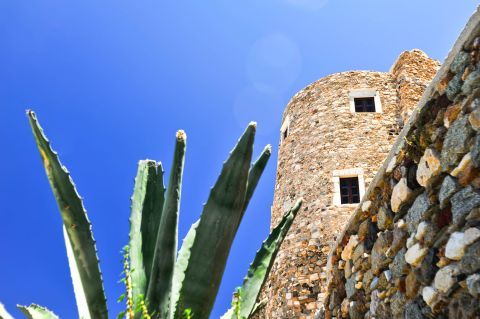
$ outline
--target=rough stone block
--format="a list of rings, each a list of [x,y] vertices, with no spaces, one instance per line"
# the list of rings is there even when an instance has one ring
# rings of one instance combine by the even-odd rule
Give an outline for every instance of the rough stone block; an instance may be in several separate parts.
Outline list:
[[[405,308],[405,313],[404,318],[407,319],[424,319],[421,309],[418,304],[414,302],[411,302],[407,304]]]
[[[474,274],[469,276],[468,276],[466,281],[468,290],[471,295],[475,297],[478,297],[480,294],[480,274]]]
[[[399,278],[408,273],[409,267],[405,259],[406,248],[402,248],[395,257],[393,261],[389,266],[390,269],[392,273],[393,278]]]
[[[391,199],[391,208],[393,212],[397,212],[400,210],[401,206],[409,202],[413,196],[414,194],[412,190],[408,187],[406,178],[401,178],[399,182],[397,183],[393,189]]]
[[[456,74],[449,82],[445,92],[449,100],[454,101],[455,97],[461,92],[463,83],[461,74]]]
[[[468,228],[464,233],[464,238],[463,238],[465,247],[466,246],[468,246],[472,244],[478,240],[479,238],[480,240],[480,229],[479,229],[475,227],[471,227],[473,228]]]
[[[478,317],[479,304],[477,299],[466,293],[459,293],[461,294],[454,295],[453,298],[450,298],[448,308],[448,314],[449,318],[464,319],[469,319]]]
[[[474,130],[479,131],[480,129],[480,108],[477,108],[471,112],[468,117],[470,124]]]
[[[461,190],[451,197],[453,223],[457,224],[462,221],[469,212],[480,205],[480,195],[479,191],[475,190],[470,186],[469,186]]]
[[[473,90],[480,86],[480,71],[477,70],[472,72],[466,77],[461,89],[463,94],[467,95],[472,93]]]
[[[346,280],[345,288],[347,297],[347,298],[351,298],[355,293],[356,291],[355,284],[356,286],[356,281],[354,277],[352,277]]]
[[[405,255],[405,259],[407,263],[413,266],[417,266],[420,264],[427,253],[429,248],[423,247],[418,243],[408,249]]]
[[[417,170],[416,175],[418,183],[425,188],[431,182],[434,177],[438,175],[441,171],[440,159],[440,155],[435,149],[428,148],[420,160]]]
[[[429,249],[427,253],[418,267],[412,270],[414,271],[418,281],[424,285],[430,284],[434,277],[438,269],[436,265],[436,262],[438,259],[433,249]]]
[[[409,232],[414,233],[418,225],[421,221],[426,219],[431,216],[431,210],[433,207],[433,205],[425,192],[417,196],[417,197],[412,205],[408,211],[406,218],[406,221]]]
[[[470,153],[471,153],[472,161],[473,165],[478,168],[480,167],[480,133],[477,133],[473,140],[472,147]]]
[[[450,127],[447,132],[444,140],[442,149],[441,154],[441,165],[443,171],[448,171],[454,167],[455,167],[459,160],[468,150],[468,140],[473,136],[474,130],[470,126],[468,120],[468,116],[464,115],[456,120]]]
[[[358,235],[352,235],[349,240],[347,244],[344,248],[341,254],[341,258],[346,261],[351,259],[353,255],[354,250],[358,243]]]
[[[385,230],[387,229],[392,225],[394,216],[390,209],[389,209],[385,207],[380,207],[380,208],[377,215],[377,224],[379,229],[381,230]]]
[[[439,192],[439,196],[440,208],[445,208],[445,207],[448,203],[448,201],[452,195],[456,193],[460,188],[458,181],[454,178],[450,176],[447,176],[443,181]]]
[[[451,234],[446,246],[445,251],[445,256],[450,259],[455,260],[460,260],[463,256],[465,252],[465,248],[466,246],[464,242],[464,233],[462,232],[455,232]]]
[[[477,242],[468,247],[466,251],[459,264],[459,268],[462,273],[467,274],[471,274],[476,272],[480,270],[480,242]]]
[[[456,264],[452,264],[446,266],[442,268],[436,273],[434,281],[434,285],[435,289],[443,293],[447,293],[452,286],[456,283],[457,283],[457,279],[456,277],[460,272],[458,267]]]
[[[432,308],[433,308],[434,305],[438,298],[438,293],[434,288],[430,286],[427,286],[423,288],[422,293],[423,300],[427,303],[426,304]]]
[[[374,245],[372,249],[371,260],[372,270],[374,274],[379,274],[381,269],[387,266],[391,260],[391,259],[386,256],[386,252],[390,246],[393,240],[393,231],[385,231],[387,232],[380,233],[377,240]]]
[[[464,51],[460,51],[455,57],[452,62],[450,66],[450,69],[453,73],[458,74],[463,74],[464,71],[467,66],[470,62],[471,58],[469,53]]]

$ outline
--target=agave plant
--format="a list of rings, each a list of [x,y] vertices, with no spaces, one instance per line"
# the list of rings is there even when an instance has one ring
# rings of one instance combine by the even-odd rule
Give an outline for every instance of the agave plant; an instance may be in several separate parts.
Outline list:
[[[163,181],[164,172],[161,163],[151,160],[139,161],[131,204],[130,231],[129,242],[125,264],[126,304],[125,316],[129,319],[145,318],[168,319],[192,318],[205,319],[209,318],[218,290],[232,243],[246,209],[271,154],[271,149],[268,145],[255,162],[251,163],[256,124],[250,123],[225,163],[204,207],[200,219],[192,225],[177,254],[177,239],[182,179],[186,146],[186,134],[182,131],[177,131],[173,162],[166,190]],[[26,111],[52,189],[59,207],[63,223],[64,237],[78,311],[79,319],[108,319],[108,311],[97,254],[90,223],[81,198],[78,194],[69,172],[61,163],[56,152],[51,147],[33,111]],[[279,224],[272,231],[258,252],[230,309],[222,318],[229,319],[249,318],[258,306],[256,301],[273,263],[276,254],[301,205],[300,199],[285,215]],[[29,306],[18,306],[28,319],[54,319],[59,317],[46,308],[33,304]],[[12,319],[1,303],[0,305],[0,319]]]

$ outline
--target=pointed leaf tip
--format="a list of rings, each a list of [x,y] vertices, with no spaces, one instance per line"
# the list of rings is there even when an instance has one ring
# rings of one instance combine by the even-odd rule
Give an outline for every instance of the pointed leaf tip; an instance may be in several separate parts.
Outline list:
[[[244,205],[242,216],[245,212],[247,208],[255,189],[264,170],[266,166],[271,155],[271,146],[267,145],[264,149],[261,154],[258,158],[253,164],[250,169],[249,172],[246,195]],[[241,221],[241,217],[240,219],[239,223]]]
[[[255,134],[255,125],[250,124],[246,129],[227,159],[204,207],[198,227],[195,232],[188,258],[184,262],[185,266],[182,270],[182,280],[181,287],[175,287],[170,310],[175,314],[183,308],[191,308],[194,314],[194,318],[205,319],[209,317],[218,290],[232,242],[244,211],[251,159]]]
[[[292,207],[291,210],[286,212],[285,215],[287,215],[291,212],[294,212],[296,214],[302,205],[303,203],[303,197],[302,197],[298,199]]]
[[[186,133],[182,130],[178,130],[176,137],[176,142],[173,161],[161,217],[154,248],[153,262],[148,287],[146,293],[146,299],[150,304],[150,311],[155,311],[159,313],[159,317],[163,318],[167,315],[169,307],[169,300],[171,295],[172,279],[175,263],[177,251],[178,235],[178,222],[180,206],[182,179],[186,147]]]
[[[272,148],[271,144],[267,144],[265,147],[264,152],[268,154],[269,155],[271,154]]]
[[[80,306],[78,307],[80,316],[87,318],[92,317],[97,319],[108,318],[108,314],[101,273],[90,223],[81,198],[78,193],[71,177],[68,171],[61,163],[57,154],[52,148],[34,112],[30,110],[27,113],[34,137],[41,156],[46,173],[59,208],[62,219],[68,234],[66,244],[72,247],[73,257],[68,259],[75,263],[76,269],[71,266],[71,271],[75,293],[79,306],[85,299],[88,305],[87,310]]]
[[[176,134],[176,139],[179,141],[186,141],[187,136],[184,130],[178,130]]]
[[[252,144],[253,146],[253,141],[255,136],[256,130],[256,124],[255,122],[251,122],[247,127],[239,139],[236,146],[235,145],[234,150],[238,148],[241,145],[242,148],[246,147],[250,147],[247,145]]]

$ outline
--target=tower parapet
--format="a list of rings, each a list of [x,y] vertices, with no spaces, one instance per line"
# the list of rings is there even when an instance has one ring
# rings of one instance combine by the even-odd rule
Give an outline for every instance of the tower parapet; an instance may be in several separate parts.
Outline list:
[[[425,89],[433,78],[440,67],[440,63],[436,60],[431,59],[422,51],[418,49],[414,49],[410,51],[405,51],[401,53],[397,60],[392,66],[390,73],[392,73],[397,83],[397,89],[399,97],[399,109],[401,118],[405,124],[418,102],[418,98],[421,96]]]

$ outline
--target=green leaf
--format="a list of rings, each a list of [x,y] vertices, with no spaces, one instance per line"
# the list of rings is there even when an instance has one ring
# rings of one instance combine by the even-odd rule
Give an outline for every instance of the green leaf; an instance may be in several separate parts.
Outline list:
[[[148,177],[147,188],[142,214],[142,224],[141,228],[142,236],[142,244],[143,258],[147,283],[147,288],[151,272],[158,230],[160,223],[164,203],[165,189],[163,179],[164,174],[162,164],[158,162],[154,165],[150,164]]]
[[[46,308],[38,305],[33,304],[29,306],[17,306],[19,310],[23,312],[28,319],[59,319],[59,317],[52,312]]]
[[[7,311],[2,303],[0,303],[0,319],[13,319],[13,318]]]
[[[261,154],[251,167],[249,171],[247,185],[246,196],[241,219],[245,213],[252,196],[261,177],[271,155],[271,145],[267,145],[264,149]]]
[[[126,297],[125,293],[121,295],[120,296],[117,300],[118,303],[120,303],[124,301]]]
[[[283,217],[281,221],[272,231],[268,237],[263,243],[260,249],[257,253],[250,267],[240,290],[239,302],[240,304],[240,318],[249,318],[255,307],[255,303],[273,264],[277,253],[301,206],[303,200],[299,199],[296,203]]]
[[[181,194],[182,179],[186,146],[186,134],[182,131],[178,131],[176,137],[176,141],[171,171],[164,205],[156,242],[155,250],[150,278],[147,293],[147,300],[150,312],[157,311],[160,313],[160,317],[166,316],[168,311],[170,295],[172,284],[172,279],[177,251],[178,241],[178,223]]]
[[[193,313],[191,310],[192,309],[185,309],[183,313],[183,318],[186,319],[192,319],[194,314]]]
[[[178,316],[183,313],[183,300],[181,300],[181,290],[183,286],[185,278],[185,272],[187,268],[190,258],[191,254],[191,249],[195,240],[196,234],[196,230],[200,222],[200,219],[192,225],[184,239],[179,252],[174,268],[172,283],[171,296],[170,301],[169,314],[167,318],[172,319]]]
[[[162,207],[164,199],[163,174],[161,164],[151,160],[143,160],[139,162],[137,172],[135,179],[134,191],[131,200],[130,230],[129,241],[130,276],[132,280],[132,293],[134,304],[137,304],[140,300],[141,296],[145,295],[147,287],[148,277],[152,263],[154,251],[154,245],[156,238],[156,234],[162,213]]]
[[[71,248],[72,258],[70,265],[75,265],[74,269],[70,268],[72,276],[75,294],[80,318],[89,319],[108,319],[106,300],[103,288],[103,284],[90,223],[82,202],[68,171],[60,162],[57,153],[53,151],[33,111],[27,111],[31,127],[52,189],[59,207],[66,233],[66,245]]]
[[[139,296],[145,292],[146,286],[146,278],[143,260],[142,241],[142,234],[141,230],[142,222],[142,212],[147,190],[149,167],[153,161],[140,161],[138,167],[134,185],[134,191],[131,200],[130,228],[129,241],[129,247],[128,252],[130,264],[130,269],[135,269],[138,271],[130,272],[130,276],[132,284],[132,295],[134,304],[138,303]]]
[[[190,250],[190,256],[186,270],[181,293],[184,308],[190,308],[195,315],[195,319],[208,319],[216,297],[230,249],[243,213],[246,195],[247,182],[256,127],[256,123],[251,123],[243,135],[225,163],[221,173],[204,207],[196,232],[193,244]]]

